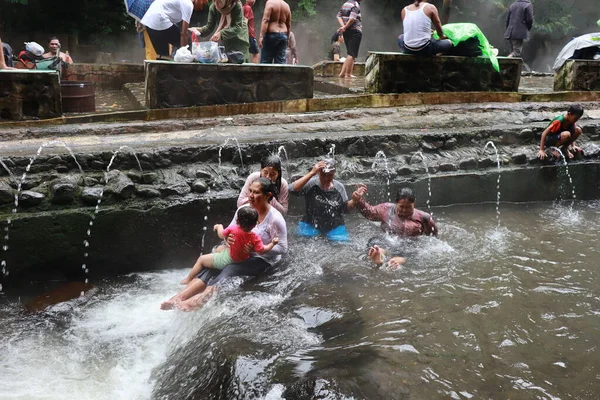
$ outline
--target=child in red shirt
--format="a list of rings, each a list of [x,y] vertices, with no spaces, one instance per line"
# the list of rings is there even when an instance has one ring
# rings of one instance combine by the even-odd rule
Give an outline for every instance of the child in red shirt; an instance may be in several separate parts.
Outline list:
[[[543,160],[547,157],[545,147],[562,147],[562,152],[565,157],[572,158],[575,156],[569,150],[569,146],[572,146],[572,150],[576,152],[582,151],[580,147],[575,146],[574,142],[582,132],[582,129],[575,123],[580,119],[583,114],[584,110],[582,106],[578,104],[574,104],[569,107],[566,115],[562,115],[554,118],[542,134],[540,145],[540,149],[538,152],[538,157]],[[558,159],[561,155],[555,150],[551,153]]]
[[[250,206],[246,206],[238,209],[236,223],[224,229],[222,224],[215,224],[214,229],[220,238],[225,239],[229,234],[233,234],[235,238],[235,242],[229,247],[225,247],[222,251],[218,251],[200,256],[196,263],[186,278],[180,282],[187,285],[200,271],[202,267],[209,268],[222,269],[230,264],[244,261],[249,258],[250,254],[245,248],[247,244],[252,245],[254,253],[263,254],[269,252],[278,242],[278,238],[274,237],[270,244],[264,245],[261,238],[255,233],[251,231],[256,225],[258,221],[258,212]]]

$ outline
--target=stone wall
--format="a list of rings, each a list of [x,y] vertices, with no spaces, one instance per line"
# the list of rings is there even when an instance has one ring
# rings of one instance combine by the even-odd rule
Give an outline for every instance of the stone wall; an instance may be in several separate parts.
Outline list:
[[[592,60],[567,60],[560,69],[554,76],[554,91],[600,91],[600,61]]]
[[[95,88],[106,89],[120,89],[127,83],[143,82],[145,78],[144,71],[144,66],[141,64],[115,63],[107,64],[81,64],[77,63],[68,66],[62,78],[62,80],[95,82]]]
[[[419,57],[397,53],[372,52],[366,63],[365,71],[366,75],[365,82],[366,89],[370,92],[379,93],[434,92],[504,91],[518,91],[522,67],[522,60],[514,58],[499,58],[500,73],[495,71],[487,58],[479,57],[456,57],[452,56],[428,57]]]
[[[303,66],[282,65],[248,64],[237,65],[231,64],[215,64],[181,63],[158,61],[146,61],[146,107],[151,108],[164,108],[187,107],[218,104],[233,104],[309,98],[313,97],[314,77],[312,68]]]
[[[312,66],[314,71],[314,75],[320,77],[334,77],[340,74],[343,62],[338,62],[325,60],[317,63]],[[365,62],[355,62],[353,71],[353,75],[358,76],[365,76]]]
[[[17,71],[0,71],[0,121],[9,120],[43,119],[60,117],[62,114],[61,91],[58,72],[54,71]]]

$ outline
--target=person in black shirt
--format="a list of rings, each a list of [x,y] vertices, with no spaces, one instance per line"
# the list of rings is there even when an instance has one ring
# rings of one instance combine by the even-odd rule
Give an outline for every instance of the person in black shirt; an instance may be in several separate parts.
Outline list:
[[[343,214],[348,212],[356,206],[354,200],[349,200],[344,185],[335,179],[335,161],[330,158],[316,163],[314,167],[303,177],[290,184],[289,193],[304,196],[306,204],[305,214],[298,226],[297,232],[300,236],[313,237],[323,234],[333,241],[350,241],[344,221]]]

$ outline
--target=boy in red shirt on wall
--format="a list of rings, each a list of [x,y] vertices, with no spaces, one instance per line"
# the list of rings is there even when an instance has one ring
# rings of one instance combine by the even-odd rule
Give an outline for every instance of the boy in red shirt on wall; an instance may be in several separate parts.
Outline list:
[[[570,145],[575,153],[583,150],[573,144],[583,130],[575,123],[580,119],[583,114],[584,110],[582,106],[578,104],[574,104],[569,107],[566,115],[562,115],[554,118],[542,134],[538,156],[542,160],[547,157],[546,150],[547,147],[562,147],[562,152],[565,157],[572,158],[575,156],[569,150]],[[561,156],[555,149],[551,152],[557,159]]]

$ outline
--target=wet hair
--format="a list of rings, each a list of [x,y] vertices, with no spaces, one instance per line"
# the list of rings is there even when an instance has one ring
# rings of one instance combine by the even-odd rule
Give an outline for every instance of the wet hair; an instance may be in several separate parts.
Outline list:
[[[273,196],[274,190],[274,184],[268,179],[264,177],[260,177],[251,183],[256,183],[257,181],[260,185],[261,189],[260,189],[262,194],[267,195],[267,200],[270,201]]]
[[[342,36],[342,34],[336,31],[332,37],[331,39],[331,43],[334,43],[338,41],[340,36]]]
[[[275,169],[278,173],[278,177],[274,183],[272,193],[277,200],[279,198],[280,190],[282,182],[282,175],[281,160],[278,156],[274,155],[269,155],[264,157],[261,161],[261,170],[266,167],[271,167]]]
[[[257,211],[253,207],[246,206],[238,209],[237,214],[237,225],[241,227],[244,231],[248,232],[252,230],[256,225],[258,221],[259,216]]]
[[[579,104],[574,104],[570,106],[567,112],[573,115],[580,117],[583,115],[584,111],[583,107]]]
[[[396,203],[400,201],[401,200],[406,199],[410,201],[412,203],[414,203],[416,199],[415,195],[412,189],[408,188],[404,187],[406,188],[402,188],[397,192],[396,199]]]
[[[56,40],[60,42],[58,38],[59,37],[53,36],[48,40],[48,44],[49,43],[54,40]]]

